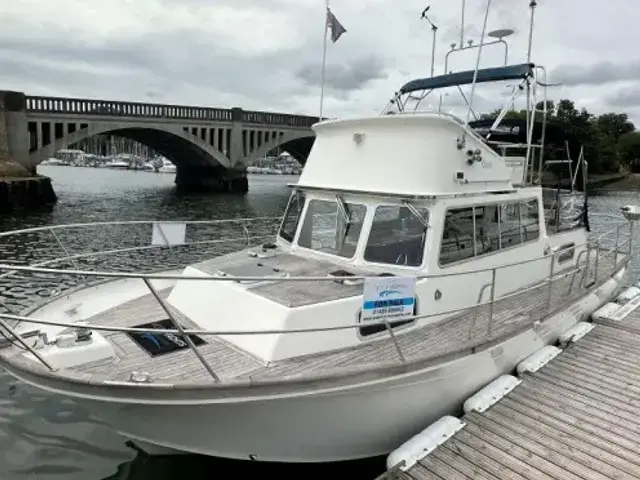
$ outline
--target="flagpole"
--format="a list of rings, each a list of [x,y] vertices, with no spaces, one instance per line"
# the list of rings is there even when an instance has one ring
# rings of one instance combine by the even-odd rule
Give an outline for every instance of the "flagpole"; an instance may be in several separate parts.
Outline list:
[[[327,15],[329,7],[329,0],[325,0],[324,30],[323,51],[321,73],[321,86],[320,99],[319,118],[321,122],[323,115],[324,87],[325,81],[326,53],[327,55],[327,33],[328,35]]]

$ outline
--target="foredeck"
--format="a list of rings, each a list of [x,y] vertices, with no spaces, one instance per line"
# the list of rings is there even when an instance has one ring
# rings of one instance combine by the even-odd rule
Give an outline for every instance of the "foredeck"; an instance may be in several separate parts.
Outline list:
[[[559,310],[590,290],[581,286],[584,270],[573,273],[556,275],[551,285],[547,283],[495,302],[491,316],[489,305],[469,309],[438,323],[404,333],[396,333],[397,344],[404,357],[404,363],[426,362],[445,356],[465,355],[482,348],[478,341],[481,337],[486,345],[524,330],[551,312]],[[357,347],[294,358],[266,365],[217,337],[203,336],[207,343],[196,347],[223,383],[236,380],[294,379],[309,376],[337,375],[344,372],[364,371],[401,363],[396,345],[389,337],[363,343]],[[88,380],[128,381],[132,372],[147,372],[155,382],[178,384],[207,384],[214,381],[193,352],[187,349],[152,358],[124,332],[102,332],[115,348],[118,359],[87,364],[71,369]],[[167,314],[152,295],[147,295],[99,314],[86,320],[91,324],[119,327],[130,327],[167,318]],[[596,285],[606,280],[612,273],[611,257],[607,255],[608,267],[603,269],[604,259],[600,259],[600,267]],[[198,329],[194,323],[179,312],[172,309],[176,318],[188,329]],[[165,298],[170,293],[167,289],[159,293]]]
[[[518,386],[483,413],[473,409],[460,419],[464,424],[460,430],[405,471],[398,465],[383,476],[387,479],[420,480],[465,479],[508,480],[581,480],[640,479],[640,365],[640,294],[606,319],[593,318],[592,331],[564,346],[564,350],[539,370],[522,374]]]

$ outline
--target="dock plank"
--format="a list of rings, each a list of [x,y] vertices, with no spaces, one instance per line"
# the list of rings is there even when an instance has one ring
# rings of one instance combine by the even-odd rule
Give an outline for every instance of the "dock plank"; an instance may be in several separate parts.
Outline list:
[[[613,327],[609,321],[597,322],[591,332],[574,344],[569,345],[549,363],[534,373],[526,373],[521,376],[523,382],[483,413],[472,411],[461,417],[466,426],[406,471],[410,476],[418,464],[423,471],[425,466],[436,465],[440,470],[428,469],[435,472],[449,472],[450,478],[456,478],[452,472],[462,473],[468,478],[532,479],[561,480],[583,480],[640,479],[640,330],[640,307],[627,317],[631,322],[621,321]]]

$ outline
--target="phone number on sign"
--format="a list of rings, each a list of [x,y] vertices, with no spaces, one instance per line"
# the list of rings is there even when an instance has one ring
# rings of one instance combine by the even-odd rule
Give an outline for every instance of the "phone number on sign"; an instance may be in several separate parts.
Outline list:
[[[387,307],[383,308],[374,309],[371,313],[375,316],[382,315],[387,315],[403,313],[405,309],[403,308],[405,307]]]

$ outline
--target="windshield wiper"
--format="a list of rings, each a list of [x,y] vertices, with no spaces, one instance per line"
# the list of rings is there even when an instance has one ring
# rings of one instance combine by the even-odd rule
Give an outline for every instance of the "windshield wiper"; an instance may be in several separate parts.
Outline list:
[[[423,217],[421,213],[417,210],[415,206],[409,202],[403,199],[403,203],[407,208],[421,223],[425,228],[429,228],[428,220]]]
[[[347,225],[351,223],[350,215],[347,210],[347,208],[342,198],[338,195],[335,196],[336,203],[343,217],[343,219]]]

